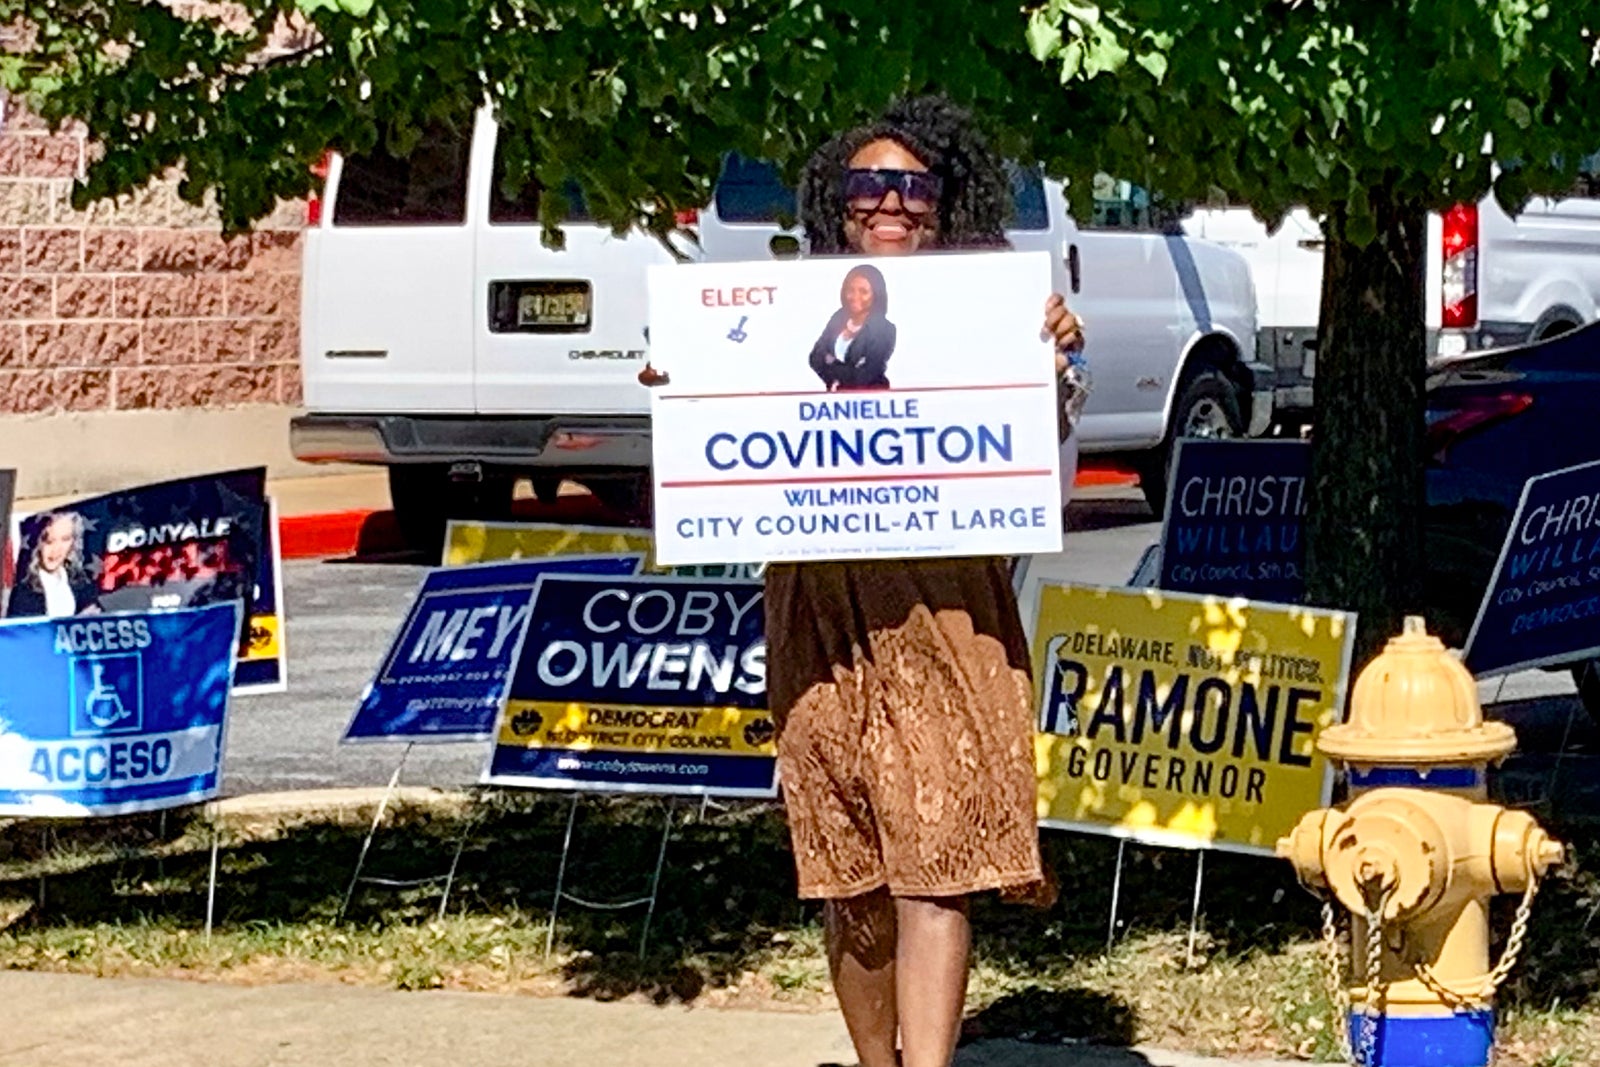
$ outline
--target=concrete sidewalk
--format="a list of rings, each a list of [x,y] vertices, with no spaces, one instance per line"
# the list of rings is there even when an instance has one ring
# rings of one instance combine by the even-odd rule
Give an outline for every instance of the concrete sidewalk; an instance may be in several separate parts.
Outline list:
[[[787,1013],[669,1007],[572,999],[390,991],[332,985],[277,985],[253,987],[163,980],[119,979],[5,971],[0,974],[0,1062],[9,1067],[60,1067],[65,1064],[117,1064],[121,1067],[397,1067],[534,1065],[600,1067],[808,1067],[855,1062],[838,1013]],[[1217,1067],[1222,1061],[1156,1051],[984,1041],[967,1046],[957,1057],[957,1067]],[[1280,1061],[1254,1060],[1250,1067],[1294,1067]]]

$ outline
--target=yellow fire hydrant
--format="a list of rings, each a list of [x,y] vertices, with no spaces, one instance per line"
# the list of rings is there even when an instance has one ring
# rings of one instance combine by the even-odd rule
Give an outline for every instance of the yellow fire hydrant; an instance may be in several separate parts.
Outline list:
[[[1516,961],[1540,877],[1564,858],[1564,847],[1546,834],[1530,815],[1487,803],[1486,771],[1515,749],[1515,734],[1506,723],[1485,722],[1472,675],[1426,628],[1422,619],[1413,616],[1355,682],[1348,721],[1323,731],[1317,748],[1348,769],[1349,799],[1341,808],[1312,811],[1277,846],[1278,854],[1292,862],[1302,883],[1324,899],[1324,936],[1331,992],[1341,1011],[1348,1059],[1362,1067],[1488,1067],[1493,1045],[1495,992]],[[1501,963],[1490,967],[1489,900],[1498,893],[1524,894]],[[1350,980],[1346,988],[1332,907],[1334,899],[1352,913]]]

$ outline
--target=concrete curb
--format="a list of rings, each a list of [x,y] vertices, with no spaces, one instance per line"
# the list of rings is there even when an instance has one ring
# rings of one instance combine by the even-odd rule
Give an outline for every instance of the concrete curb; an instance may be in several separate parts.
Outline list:
[[[342,815],[374,810],[382,801],[387,790],[382,786],[300,790],[247,794],[214,800],[200,806],[202,818],[223,824]],[[474,795],[463,790],[450,790],[419,786],[400,786],[389,793],[389,809],[425,810],[442,813],[459,813],[473,802]]]

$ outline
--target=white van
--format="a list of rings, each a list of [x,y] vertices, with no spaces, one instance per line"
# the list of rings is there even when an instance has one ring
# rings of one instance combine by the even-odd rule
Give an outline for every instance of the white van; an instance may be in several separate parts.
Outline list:
[[[588,218],[579,191],[569,189],[564,251],[544,248],[537,219],[541,190],[531,184],[518,198],[502,195],[504,164],[495,124],[485,110],[473,121],[430,128],[410,157],[398,159],[385,152],[331,160],[316,217],[305,233],[303,260],[302,366],[307,414],[291,423],[291,449],[305,461],[371,463],[389,467],[393,505],[415,543],[435,543],[445,517],[496,517],[509,512],[515,478],[531,478],[536,495],[553,496],[563,478],[580,478],[607,501],[626,508],[648,483],[648,393],[636,380],[645,361],[646,267],[675,259],[653,236],[635,232],[620,237]]]
[[[471,121],[431,128],[410,156],[396,159],[383,151],[330,162],[323,196],[304,242],[302,365],[307,413],[291,422],[292,452],[304,461],[369,463],[388,466],[393,503],[408,538],[418,545],[436,545],[445,517],[497,517],[509,511],[515,480],[530,478],[537,496],[552,497],[563,479],[579,480],[619,511],[637,511],[647,504],[650,456],[648,391],[636,382],[647,355],[645,268],[678,259],[648,233],[615,234],[587,217],[579,190],[568,188],[564,251],[541,244],[536,185],[511,198],[502,189],[504,162],[494,120],[486,108]],[[1058,188],[1018,171],[1014,245],[1051,251],[1059,288],[1088,321],[1095,388],[1079,430],[1083,451],[1121,451],[1142,462],[1149,496],[1161,500],[1167,450],[1174,434],[1260,432],[1271,415],[1268,370],[1251,362],[1256,312],[1248,267],[1235,253],[1135,222],[1135,201],[1106,200],[1104,228],[1080,231],[1066,216]],[[800,240],[777,221],[793,221],[793,197],[766,167],[729,157],[712,206],[681,224],[698,232],[700,246],[685,240],[679,255],[724,260],[794,255]]]
[[[1475,205],[1462,205],[1428,219],[1425,307],[1429,359],[1544,340],[1600,318],[1600,157],[1591,156],[1569,197],[1534,198],[1517,217],[1508,216],[1490,196]],[[1309,420],[1322,280],[1323,238],[1318,222],[1304,209],[1292,210],[1278,231],[1269,234],[1245,207],[1197,209],[1183,221],[1186,233],[1236,250],[1250,263],[1257,293],[1260,324],[1258,358],[1274,367],[1275,407],[1281,420]]]

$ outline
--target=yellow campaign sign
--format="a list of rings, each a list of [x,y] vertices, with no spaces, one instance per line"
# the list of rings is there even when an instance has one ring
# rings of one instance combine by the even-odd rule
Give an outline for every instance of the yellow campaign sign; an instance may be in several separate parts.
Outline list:
[[[278,616],[274,614],[260,614],[251,616],[248,646],[246,652],[245,659],[250,660],[277,659],[281,654],[281,646],[279,637],[281,624]]]
[[[1158,845],[1269,853],[1305,812],[1327,804],[1331,783],[1327,762],[1315,749],[1315,739],[1343,713],[1355,622],[1350,613],[1140,589],[1044,584],[1039,587],[1032,634],[1039,730],[1036,739],[1040,821],[1044,825],[1127,837]]]
[[[452,520],[447,529],[444,557],[444,566],[458,566],[485,562],[576,555],[645,554],[644,573],[669,573],[682,576],[758,579],[762,574],[762,564],[740,564],[663,567],[655,564],[651,531],[625,528],[487,522]]]
[[[448,525],[443,563],[448,567],[485,562],[574,555],[635,554],[651,552],[652,540],[649,531],[620,528],[557,525],[473,522],[455,520]]]
[[[769,711],[727,707],[695,707],[669,708],[616,704],[567,703],[510,700],[501,714],[498,745],[522,748],[557,748],[592,751],[693,753],[774,758],[776,729]]]

